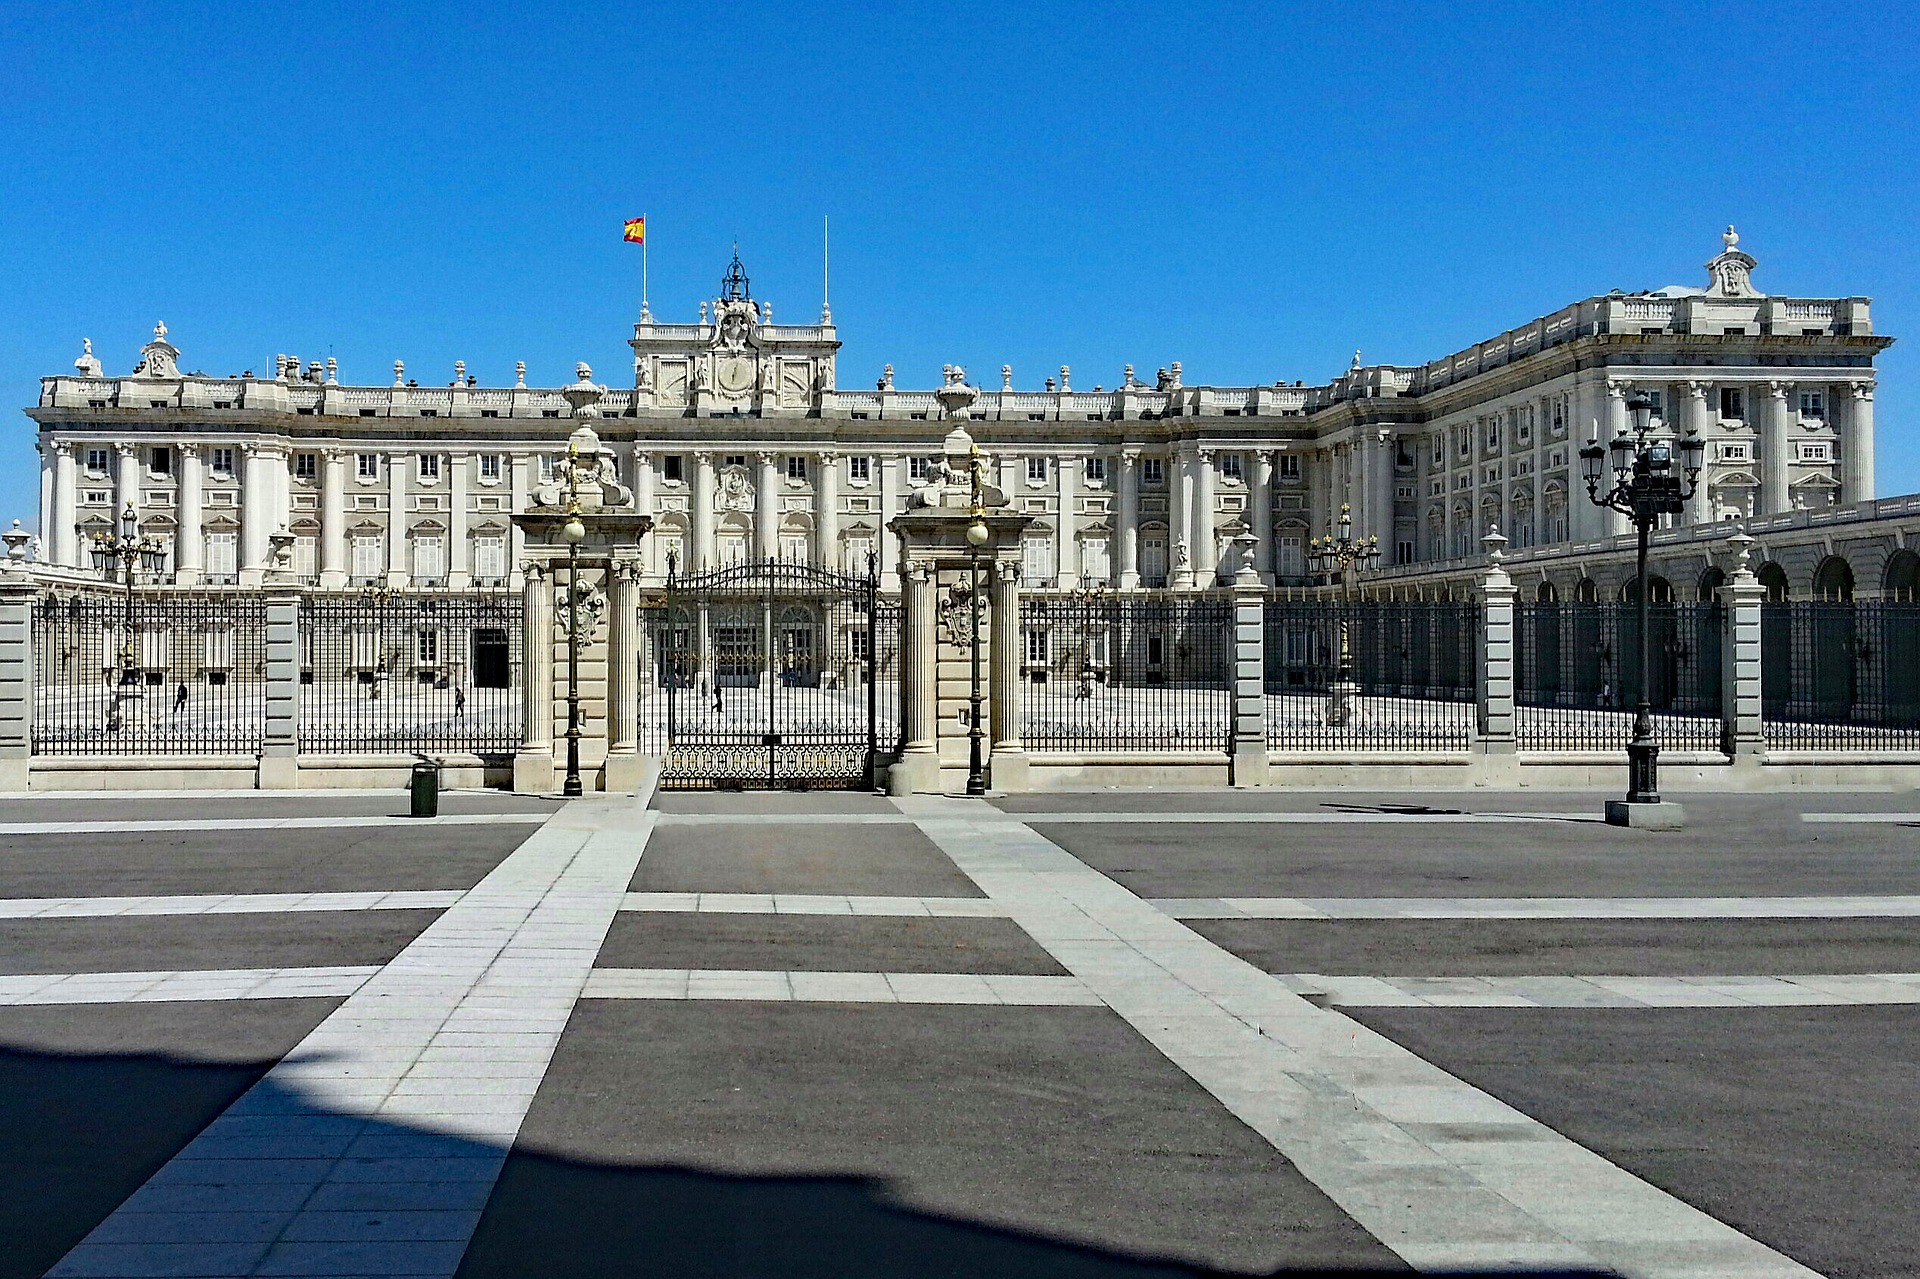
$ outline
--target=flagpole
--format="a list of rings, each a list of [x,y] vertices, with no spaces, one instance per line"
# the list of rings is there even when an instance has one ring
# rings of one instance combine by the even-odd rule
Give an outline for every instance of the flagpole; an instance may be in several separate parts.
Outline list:
[[[648,245],[644,225],[645,216],[643,213],[643,235],[642,239],[643,255],[643,298],[642,315],[648,314],[649,306],[648,289]]]

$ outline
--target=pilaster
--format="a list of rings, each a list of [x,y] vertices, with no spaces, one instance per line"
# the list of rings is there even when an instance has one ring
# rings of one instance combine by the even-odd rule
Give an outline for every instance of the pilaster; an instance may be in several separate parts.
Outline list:
[[[609,642],[611,653],[608,671],[608,743],[603,787],[610,793],[633,793],[640,788],[644,766],[638,750],[638,690],[640,647],[639,592],[640,565],[637,559],[621,558],[614,560],[609,570],[608,599],[611,617]]]
[[[1254,565],[1259,543],[1251,534],[1235,538],[1238,563],[1232,585],[1234,677],[1232,738],[1229,746],[1231,782],[1236,787],[1267,785],[1271,777],[1266,737],[1264,625],[1266,590]]]
[[[293,789],[298,786],[299,644],[300,594],[278,569],[270,571],[265,593],[266,621],[265,654],[265,716],[261,749],[256,784],[262,789]]]
[[[1876,496],[1874,424],[1874,384],[1862,381],[1850,384],[1848,406],[1842,443],[1842,499],[1849,504],[1872,501]]]
[[[1140,584],[1138,552],[1139,540],[1139,449],[1127,448],[1120,451],[1116,478],[1117,504],[1117,563],[1119,587],[1123,590],[1137,589]]]
[[[33,695],[33,610],[38,593],[20,560],[9,559],[0,573],[0,791],[26,791],[29,787],[34,706]]]
[[[1722,661],[1722,748],[1730,757],[1736,769],[1756,769],[1765,762],[1766,746],[1762,714],[1762,605],[1766,591],[1746,562],[1751,540],[1738,534],[1740,562],[1718,593],[1726,606]]]
[[[1020,604],[1018,545],[1017,538],[1010,553],[1005,547],[990,567],[990,602],[989,687],[990,751],[989,768],[992,786],[999,791],[1015,792],[1029,790],[1029,761],[1021,741],[1022,710]]]
[[[1519,781],[1515,718],[1516,682],[1516,588],[1500,562],[1506,538],[1494,530],[1481,539],[1488,550],[1490,565],[1478,583],[1481,616],[1478,640],[1479,687],[1477,701],[1477,729],[1474,745],[1483,784],[1512,785]]]
[[[544,794],[555,790],[552,690],[553,684],[551,590],[546,561],[529,559],[521,563],[524,596],[522,650],[522,742],[514,761],[514,792]]]
[[[193,443],[183,443],[177,446],[177,524],[175,542],[175,579],[179,585],[197,585],[204,574],[205,562],[203,522],[203,462],[200,445]]]
[[[1766,398],[1763,410],[1761,464],[1762,514],[1778,514],[1790,510],[1790,454],[1787,409],[1787,397],[1792,384],[1782,381],[1765,383]]]

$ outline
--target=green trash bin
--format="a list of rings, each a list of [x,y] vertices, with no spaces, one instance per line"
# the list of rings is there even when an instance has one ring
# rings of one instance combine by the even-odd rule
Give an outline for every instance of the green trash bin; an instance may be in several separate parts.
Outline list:
[[[411,816],[417,818],[435,818],[438,812],[439,782],[438,764],[424,759],[413,764],[410,781],[411,801]]]

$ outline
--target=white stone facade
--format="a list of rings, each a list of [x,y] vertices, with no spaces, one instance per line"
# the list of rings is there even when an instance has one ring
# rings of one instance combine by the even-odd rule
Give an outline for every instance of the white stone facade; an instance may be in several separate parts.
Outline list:
[[[1752,289],[1750,259],[1729,230],[1705,287],[1592,297],[1425,366],[1354,366],[1326,385],[1188,386],[1179,361],[1143,382],[1129,365],[1118,386],[1074,390],[1067,366],[1041,390],[1017,390],[1005,365],[972,405],[968,427],[1001,468],[999,482],[1035,525],[1021,559],[1028,586],[1210,586],[1233,561],[1231,538],[1252,534],[1263,581],[1304,581],[1307,545],[1351,506],[1357,533],[1378,537],[1386,562],[1416,565],[1470,555],[1492,523],[1519,549],[1591,542],[1618,530],[1585,499],[1576,451],[1596,429],[1603,440],[1623,426],[1628,392],[1655,392],[1662,423],[1706,437],[1707,471],[1688,518],[1697,523],[1850,505],[1873,499],[1873,360],[1891,341],[1872,333],[1868,298],[1771,298]],[[280,355],[268,374],[215,377],[179,371],[180,354],[160,325],[131,374],[108,377],[89,345],[71,374],[44,378],[36,419],[42,460],[39,559],[85,570],[87,538],[133,504],[145,529],[168,542],[178,584],[257,583],[275,530],[293,533],[296,571],[315,585],[517,585],[520,556],[512,521],[564,448],[574,411],[563,388],[483,387],[457,362],[451,384],[420,387],[397,361],[391,385],[341,385],[335,366]],[[894,538],[885,534],[947,431],[934,390],[897,390],[890,365],[873,390],[839,390],[834,323],[783,325],[734,271],[692,324],[636,323],[633,386],[603,392],[596,425],[656,529],[646,546],[645,575],[658,581],[671,554],[682,568],[779,555],[859,570],[875,554],[887,589],[897,588]]]

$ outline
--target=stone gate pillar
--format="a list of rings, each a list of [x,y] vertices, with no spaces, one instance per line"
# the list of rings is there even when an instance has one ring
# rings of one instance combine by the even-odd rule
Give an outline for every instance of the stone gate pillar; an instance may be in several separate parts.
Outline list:
[[[532,505],[512,517],[524,540],[526,595],[523,642],[523,740],[513,768],[516,793],[550,793],[561,788],[565,767],[569,658],[577,648],[581,777],[585,789],[630,790],[638,785],[642,769],[637,739],[640,544],[653,522],[634,508],[632,493],[618,482],[611,449],[604,448],[590,425],[583,425],[570,436],[567,458],[532,495]],[[587,381],[590,370],[582,363],[577,383],[564,389],[578,416],[592,418],[601,389]]]
[[[1024,789],[1028,775],[1019,735],[1019,567],[1021,539],[1032,518],[1010,513],[1004,491],[989,481],[990,465],[964,428],[957,425],[944,441],[941,462],[930,470],[928,483],[911,494],[906,511],[887,526],[898,539],[905,608],[902,708],[905,747],[890,771],[889,790],[896,795],[963,790],[968,769],[973,652],[979,647],[982,679],[983,752],[994,788]],[[951,369],[939,397],[949,417],[962,420],[977,391],[964,384],[962,370]],[[974,599],[976,573],[981,598]]]

